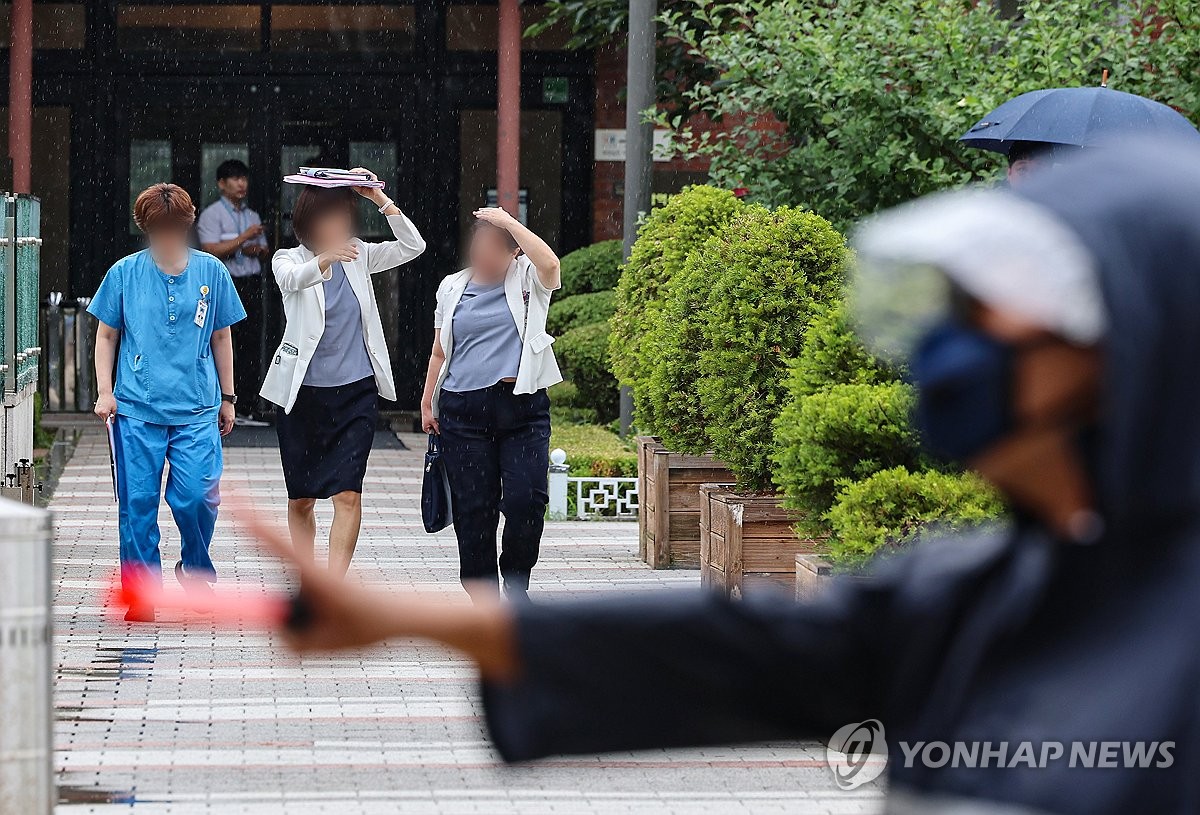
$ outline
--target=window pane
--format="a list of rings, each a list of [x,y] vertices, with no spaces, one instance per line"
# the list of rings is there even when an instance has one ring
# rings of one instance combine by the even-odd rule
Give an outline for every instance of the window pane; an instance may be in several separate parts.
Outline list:
[[[498,31],[498,7],[494,5],[453,5],[448,8],[446,23],[447,48],[451,50],[486,51],[497,51]],[[522,48],[526,50],[563,50],[571,34],[563,25],[558,25],[534,38],[522,38]],[[544,6],[523,5],[521,9],[522,19],[522,31],[545,18],[547,11]]]
[[[349,167],[364,167],[375,172],[379,179],[386,182],[385,193],[392,198],[397,198],[396,187],[398,180],[396,143],[388,141],[353,142],[349,143]],[[359,199],[359,222],[364,235],[385,235],[389,233],[385,218],[378,213],[378,208],[366,199]]]
[[[34,48],[39,49],[82,49],[86,43],[86,7],[80,3],[36,3],[33,8]],[[4,32],[0,39],[0,49],[7,49],[10,45],[10,17],[11,3],[0,3],[0,32]]]
[[[120,49],[136,51],[211,51],[215,55],[222,51],[247,51],[258,50],[260,45],[260,7],[251,5],[173,5],[123,4],[118,7],[117,18],[118,27],[117,39]]]
[[[412,49],[415,13],[412,6],[337,6],[281,5],[272,6],[270,48],[279,51],[308,51],[379,52],[408,51]]]
[[[200,181],[201,187],[200,200],[198,207],[202,209],[217,200],[220,194],[216,182],[216,172],[219,165],[229,159],[238,159],[249,166],[249,149],[247,144],[227,143],[202,143],[201,148],[201,172]]]
[[[298,172],[299,166],[323,166],[320,146],[309,144],[305,145],[285,144],[281,146],[280,161],[280,177]],[[283,183],[281,187],[280,200],[280,211],[283,215],[282,226],[283,235],[288,239],[294,239],[291,223],[291,215],[300,192],[302,185]]]
[[[171,142],[167,140],[131,140],[130,147],[129,217],[128,225],[130,234],[138,234],[139,230],[133,220],[133,205],[138,195],[144,190],[155,183],[172,181],[172,149]]]

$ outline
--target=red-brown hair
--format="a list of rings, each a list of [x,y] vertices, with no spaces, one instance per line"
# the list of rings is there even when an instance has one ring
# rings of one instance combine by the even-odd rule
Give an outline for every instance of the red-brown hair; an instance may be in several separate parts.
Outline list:
[[[138,195],[134,205],[134,221],[142,232],[147,233],[164,226],[189,227],[196,219],[196,209],[188,193],[177,185],[169,183],[157,183],[147,188]]]

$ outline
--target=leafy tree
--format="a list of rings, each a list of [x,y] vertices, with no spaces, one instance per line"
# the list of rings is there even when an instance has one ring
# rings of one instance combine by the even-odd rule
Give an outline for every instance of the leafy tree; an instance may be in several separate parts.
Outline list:
[[[687,109],[725,117],[728,129],[694,132],[682,115],[663,115],[663,122],[675,128],[681,151],[711,157],[713,183],[729,188],[746,187],[754,201],[809,207],[841,225],[871,212],[941,188],[985,177],[996,169],[998,156],[958,145],[956,139],[987,112],[1013,96],[1038,88],[1097,84],[1107,67],[1111,86],[1173,105],[1194,119],[1200,112],[1200,4],[1185,0],[1114,2],[1087,0],[1030,0],[1020,4],[1016,20],[1002,15],[992,4],[972,0],[748,0],[735,5],[702,1],[689,14],[667,15],[669,32],[720,73],[716,79],[689,87]]]
[[[623,43],[628,31],[628,0],[552,0],[545,4],[546,16],[526,31],[526,36],[534,36],[557,24],[564,24],[573,32],[567,47],[583,49],[597,48],[613,43]],[[717,78],[718,72],[704,56],[693,51],[686,42],[667,35],[666,26],[660,23],[656,52],[657,100],[668,109],[687,118],[691,113],[691,97],[685,91],[699,82],[710,82]],[[703,16],[692,14],[697,8],[696,0],[659,0],[659,9],[665,19],[685,21],[691,30],[701,31],[720,24],[722,7],[734,7],[733,2],[710,2]]]

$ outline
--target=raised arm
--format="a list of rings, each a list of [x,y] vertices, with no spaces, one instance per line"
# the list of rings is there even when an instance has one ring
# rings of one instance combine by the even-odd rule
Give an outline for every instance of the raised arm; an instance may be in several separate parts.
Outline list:
[[[336,262],[349,262],[358,258],[358,250],[352,241],[347,244],[304,261],[298,262],[292,257],[291,250],[277,250],[272,261],[272,270],[281,292],[296,292],[322,283],[332,277],[331,266]]]
[[[500,207],[490,207],[474,211],[474,216],[507,230],[513,237],[535,268],[540,281],[547,290],[553,291],[561,287],[560,261],[557,255],[545,241]]]
[[[421,255],[426,250],[426,243],[414,224],[410,220],[381,189],[362,187],[354,187],[355,191],[373,204],[386,218],[396,240],[366,244],[366,264],[370,275],[389,270],[412,260]],[[372,179],[376,178],[375,174],[365,168],[358,167],[352,171],[370,173]]]

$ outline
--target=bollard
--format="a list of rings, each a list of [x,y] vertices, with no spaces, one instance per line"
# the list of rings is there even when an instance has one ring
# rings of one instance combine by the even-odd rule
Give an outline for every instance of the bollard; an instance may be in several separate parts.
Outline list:
[[[549,503],[548,510],[550,519],[561,520],[568,516],[568,476],[569,468],[566,463],[567,457],[565,451],[560,448],[555,448],[550,454],[550,460],[548,480]]]
[[[15,502],[0,499],[0,815],[51,815],[55,799],[52,744],[51,550],[52,528],[50,513]]]

